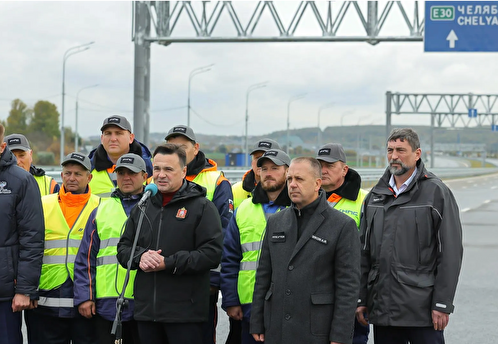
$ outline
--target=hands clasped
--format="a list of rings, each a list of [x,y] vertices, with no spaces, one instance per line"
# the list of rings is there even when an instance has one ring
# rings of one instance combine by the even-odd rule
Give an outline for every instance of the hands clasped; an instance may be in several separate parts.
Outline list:
[[[143,253],[140,260],[139,266],[142,271],[147,272],[154,272],[159,271],[165,269],[164,256],[161,255],[162,250],[160,249],[156,251],[154,250],[149,250]]]

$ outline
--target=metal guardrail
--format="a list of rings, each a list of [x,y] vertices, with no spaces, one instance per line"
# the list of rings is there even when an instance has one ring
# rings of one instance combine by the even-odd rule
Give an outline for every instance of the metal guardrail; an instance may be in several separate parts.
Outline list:
[[[470,168],[438,168],[430,169],[435,175],[442,179],[465,177],[475,176],[496,173],[498,173],[498,168]],[[361,176],[363,184],[372,186],[372,183],[377,181],[384,173],[385,169],[355,169]],[[227,169],[219,168],[224,172],[225,176],[232,184],[242,180],[243,175],[248,171],[245,169]],[[58,183],[62,183],[61,176],[61,170],[55,170],[51,171],[46,171],[46,174],[54,178]]]

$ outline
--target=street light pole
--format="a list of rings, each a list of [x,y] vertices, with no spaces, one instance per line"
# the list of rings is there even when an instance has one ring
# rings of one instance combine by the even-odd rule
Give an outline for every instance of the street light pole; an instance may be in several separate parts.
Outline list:
[[[64,145],[65,133],[64,128],[65,106],[65,68],[66,60],[71,56],[78,53],[88,50],[90,45],[94,44],[94,41],[88,43],[70,48],[64,53],[63,60],[63,65],[62,92],[62,96],[61,119],[61,130],[60,136],[61,134],[60,143],[60,161],[62,162],[64,155]]]
[[[78,114],[79,102],[78,104],[79,97],[79,93],[84,90],[86,89],[95,87],[99,85],[100,84],[94,84],[96,85],[87,86],[83,88],[82,88],[77,92],[76,99],[76,106],[75,125],[75,151],[78,152],[79,145],[78,141]]]
[[[321,145],[321,138],[320,119],[320,115],[322,110],[328,108],[332,107],[335,103],[334,102],[330,102],[321,106],[318,111],[317,122],[317,126],[318,130],[317,135],[317,150]]]
[[[187,105],[188,111],[187,122],[187,126],[190,127],[190,110],[191,108],[190,103],[190,99],[191,81],[192,79],[195,75],[203,73],[208,71],[215,65],[213,64],[206,66],[197,68],[191,71],[189,75],[188,86],[188,107]]]
[[[249,166],[248,150],[248,117],[249,119],[248,112],[248,106],[249,94],[253,91],[260,88],[266,87],[266,86],[268,82],[261,82],[263,83],[259,83],[249,86],[246,93],[246,106],[245,127],[245,151],[244,149],[245,157],[245,166]]]
[[[288,102],[287,117],[287,138],[286,153],[289,154],[290,138],[290,104],[295,101],[301,99],[305,97],[307,93],[302,93],[304,94],[297,95],[290,98]]]

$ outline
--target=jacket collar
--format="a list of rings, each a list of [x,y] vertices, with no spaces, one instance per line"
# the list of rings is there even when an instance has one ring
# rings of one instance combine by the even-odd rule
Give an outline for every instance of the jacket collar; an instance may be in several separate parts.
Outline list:
[[[256,182],[256,177],[254,172],[251,168],[251,170],[247,171],[243,177],[242,182],[242,186],[245,191],[249,192],[253,192],[254,188],[255,190]]]
[[[263,189],[259,182],[254,189],[253,193],[252,202],[255,204],[260,204],[269,203],[268,195]],[[286,206],[284,207],[290,206],[291,202],[289,195],[288,196],[287,183],[279,194],[277,198],[273,203],[279,206]]]
[[[357,199],[359,191],[361,187],[361,178],[359,174],[353,169],[349,168],[344,181],[342,185],[337,189],[333,191],[326,193],[327,198],[334,193],[340,196],[349,200],[355,201]]]
[[[17,161],[14,154],[10,151],[8,147],[6,146],[3,152],[0,157],[0,169],[3,169],[9,166],[17,164]]]
[[[211,170],[216,171],[217,167],[217,166],[216,162],[215,162],[210,159],[206,159],[205,154],[201,151],[199,151],[197,155],[195,157],[187,166],[187,171],[186,175],[189,176],[196,176],[201,172],[207,170]]]

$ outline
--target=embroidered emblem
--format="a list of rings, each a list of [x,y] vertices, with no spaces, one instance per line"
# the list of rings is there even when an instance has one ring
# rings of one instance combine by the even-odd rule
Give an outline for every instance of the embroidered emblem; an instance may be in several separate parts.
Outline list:
[[[183,208],[179,209],[178,210],[176,216],[176,218],[181,219],[185,219],[185,218],[187,214],[187,211],[184,206]]]
[[[10,194],[12,191],[5,188],[7,186],[7,182],[5,181],[0,181],[0,194]]]

